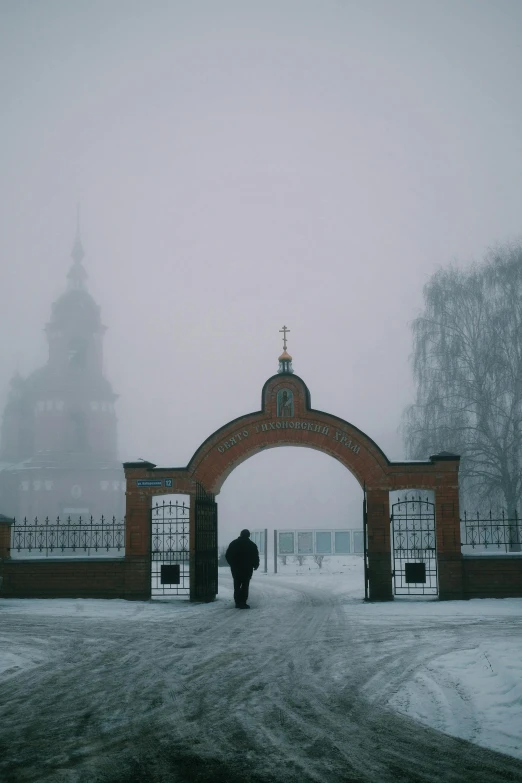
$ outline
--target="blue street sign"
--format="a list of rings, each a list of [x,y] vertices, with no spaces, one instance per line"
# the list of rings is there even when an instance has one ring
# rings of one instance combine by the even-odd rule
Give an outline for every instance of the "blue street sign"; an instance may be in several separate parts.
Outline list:
[[[167,478],[165,479],[147,479],[137,480],[135,484],[139,487],[158,487],[173,488],[173,478]]]

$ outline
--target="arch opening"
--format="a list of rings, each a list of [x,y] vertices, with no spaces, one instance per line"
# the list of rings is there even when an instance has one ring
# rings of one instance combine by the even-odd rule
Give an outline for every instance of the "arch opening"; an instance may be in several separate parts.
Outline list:
[[[316,577],[342,575],[344,586],[354,598],[364,598],[364,582],[362,548],[363,520],[363,492],[357,480],[341,462],[318,450],[307,447],[287,445],[283,448],[262,449],[246,458],[229,473],[217,498],[219,511],[218,542],[221,554],[231,541],[245,527],[260,534],[266,529],[268,550],[266,559],[268,575],[277,571],[278,575]],[[282,551],[280,543],[286,541],[287,548],[290,538],[295,542],[292,552]],[[264,571],[262,555],[260,571]]]

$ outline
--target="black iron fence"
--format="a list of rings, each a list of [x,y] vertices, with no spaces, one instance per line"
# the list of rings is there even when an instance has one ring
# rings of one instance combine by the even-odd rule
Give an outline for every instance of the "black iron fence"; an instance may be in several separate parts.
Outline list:
[[[478,554],[482,552],[513,553],[522,552],[522,521],[515,510],[513,516],[508,516],[503,510],[495,514],[491,510],[488,515],[477,512],[471,515],[464,511],[464,516],[461,520],[462,548],[464,554]]]
[[[102,516],[99,520],[92,517],[70,519],[71,517],[51,519],[47,517],[42,520],[25,518],[21,521],[15,519],[11,529],[11,557],[102,556],[125,556],[125,521]]]

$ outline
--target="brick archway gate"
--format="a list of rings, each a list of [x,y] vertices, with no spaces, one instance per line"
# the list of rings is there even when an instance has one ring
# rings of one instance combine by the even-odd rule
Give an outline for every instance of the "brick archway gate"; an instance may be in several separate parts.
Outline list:
[[[199,447],[185,468],[164,468],[145,461],[123,463],[127,481],[126,506],[126,557],[132,563],[126,593],[136,598],[151,598],[151,500],[153,496],[182,493],[190,496],[190,597],[194,600],[213,600],[217,592],[217,518],[214,500],[227,476],[242,462],[264,449],[282,446],[300,446],[320,450],[341,462],[355,477],[366,491],[369,600],[389,600],[393,599],[389,504],[389,492],[399,490],[434,490],[435,500],[437,559],[440,599],[462,598],[462,578],[458,489],[459,456],[440,454],[421,462],[390,462],[374,441],[364,433],[343,419],[312,408],[309,390],[301,378],[284,369],[267,381],[263,387],[261,410],[234,419],[216,431]]]

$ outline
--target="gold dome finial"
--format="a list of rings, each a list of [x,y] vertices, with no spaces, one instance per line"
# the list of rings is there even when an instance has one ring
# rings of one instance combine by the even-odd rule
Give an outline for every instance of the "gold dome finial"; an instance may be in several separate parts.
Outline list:
[[[292,364],[292,357],[287,351],[287,334],[290,330],[285,326],[283,326],[279,333],[283,333],[283,352],[279,358],[279,366],[278,373],[293,373]]]

